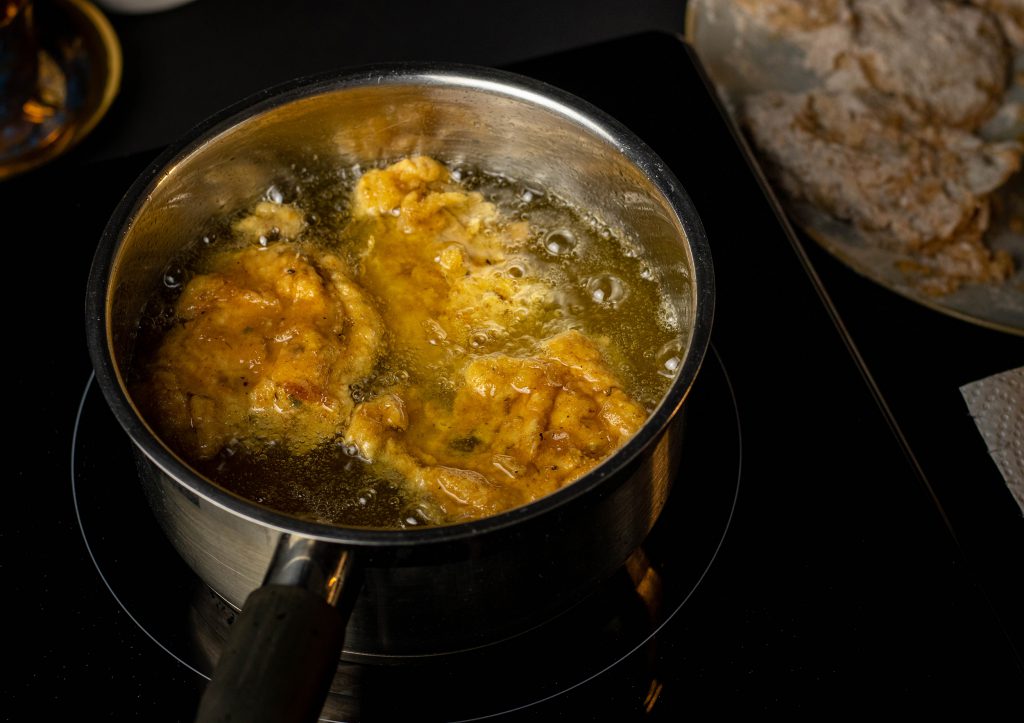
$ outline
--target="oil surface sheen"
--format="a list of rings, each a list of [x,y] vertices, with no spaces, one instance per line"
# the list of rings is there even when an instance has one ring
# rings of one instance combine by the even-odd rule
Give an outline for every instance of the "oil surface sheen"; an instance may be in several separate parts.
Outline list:
[[[540,188],[480,171],[416,157],[375,168],[303,168],[298,182],[275,185],[240,214],[210,221],[208,230],[171,263],[144,317],[130,385],[142,411],[164,440],[202,474],[242,496],[294,516],[342,525],[392,528],[457,522],[489,515],[552,493],[598,464],[636,432],[668,388],[678,368],[686,335],[661,292],[658,274],[636,245],[617,237],[587,214]]]

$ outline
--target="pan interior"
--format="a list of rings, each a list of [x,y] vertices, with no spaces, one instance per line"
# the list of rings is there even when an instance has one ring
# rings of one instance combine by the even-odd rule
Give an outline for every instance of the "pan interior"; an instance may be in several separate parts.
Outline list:
[[[380,85],[354,81],[299,88],[224,120],[190,145],[159,174],[138,201],[115,254],[107,299],[109,348],[124,395],[132,403],[124,381],[136,346],[140,314],[184,243],[195,243],[203,234],[210,218],[230,215],[251,205],[271,187],[299,184],[311,164],[341,168],[379,166],[381,162],[413,155],[429,155],[450,164],[482,169],[493,175],[526,182],[583,208],[625,242],[641,249],[650,266],[658,270],[670,309],[682,331],[678,343],[680,358],[689,354],[697,307],[694,259],[678,209],[668,197],[655,160],[615,131],[582,114],[579,109],[516,87],[452,76],[422,76],[415,78],[384,78]],[[209,493],[209,480],[198,475],[180,481],[201,495]],[[676,405],[690,380],[680,376],[666,398]]]

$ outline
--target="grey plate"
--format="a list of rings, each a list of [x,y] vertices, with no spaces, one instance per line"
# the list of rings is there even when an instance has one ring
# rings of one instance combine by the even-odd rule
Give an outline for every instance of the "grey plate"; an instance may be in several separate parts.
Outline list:
[[[1024,336],[1024,234],[1010,230],[1009,218],[1024,218],[1024,176],[1019,173],[997,193],[1000,201],[994,204],[993,223],[985,239],[992,249],[1004,249],[1012,255],[1018,271],[1003,284],[966,284],[954,293],[938,296],[925,293],[914,286],[898,264],[912,260],[909,255],[883,248],[867,233],[807,203],[791,201],[780,193],[780,199],[792,221],[826,250],[855,271],[901,295],[934,310],[993,329]],[[822,80],[805,66],[802,50],[741,15],[729,0],[689,0],[685,36],[697,54],[735,121],[737,108],[747,94],[767,90],[803,91],[820,85]],[[1024,138],[1024,125],[1018,103],[1024,103],[1024,87],[1016,83],[1007,91],[1007,104],[979,133],[990,140]],[[1015,57],[1015,78],[1024,72],[1024,55]]]

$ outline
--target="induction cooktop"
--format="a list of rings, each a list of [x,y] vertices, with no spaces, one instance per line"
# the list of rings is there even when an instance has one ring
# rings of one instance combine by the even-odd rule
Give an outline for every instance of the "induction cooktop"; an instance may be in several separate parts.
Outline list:
[[[740,137],[726,121],[692,51],[676,36],[647,33],[509,67],[576,93],[624,122],[666,160],[694,201],[712,248],[718,293],[712,347],[688,404],[682,470],[654,532],[612,581],[571,611],[504,644],[474,653],[389,666],[342,663],[324,714],[325,720],[376,720],[415,715],[420,720],[677,720],[686,715],[871,712],[1004,712],[1024,690],[1018,554],[1024,550],[1023,521],[955,394],[959,384],[1024,362],[1017,340],[918,308],[856,276],[789,229]],[[12,438],[4,565],[17,635],[8,711],[25,704],[46,718],[85,715],[116,720],[190,721],[233,612],[197,580],[162,539],[135,483],[129,444],[90,381],[82,315],[86,275],[96,241],[116,202],[156,153],[94,163],[69,158],[3,187],[8,217],[11,334],[7,338]]]

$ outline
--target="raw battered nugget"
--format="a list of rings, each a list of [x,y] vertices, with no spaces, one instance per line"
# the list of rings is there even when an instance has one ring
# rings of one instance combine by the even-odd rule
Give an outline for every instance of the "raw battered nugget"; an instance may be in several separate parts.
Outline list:
[[[568,331],[543,342],[534,355],[519,357],[498,354],[481,356],[466,365],[453,400],[426,397],[416,388],[399,389],[358,406],[345,438],[363,458],[396,472],[449,521],[470,519],[498,512],[543,497],[571,482],[606,458],[640,428],[648,414],[622,390],[622,386],[606,365],[596,344],[578,331]]]
[[[835,68],[839,55],[851,48],[854,29],[854,19],[847,0],[737,0],[736,7],[739,11],[735,19],[742,24],[745,18],[749,18],[762,28],[804,51],[803,64],[810,70],[822,75],[832,72]]]
[[[985,9],[994,15],[999,22],[1005,37],[1013,47],[1019,49],[1024,47],[1024,0],[969,0],[975,5]]]
[[[915,125],[948,125],[968,130],[976,129],[997,111],[1006,88],[1009,53],[996,20],[984,11],[949,0],[738,0],[737,8],[760,25],[805,52],[803,63],[821,77],[828,90],[879,94],[874,103],[885,103],[892,113]]]
[[[958,255],[971,254],[977,282],[1007,278],[1012,266],[1006,255],[993,256],[979,241],[988,224],[988,194],[1003,183],[1020,165],[1021,147],[1014,143],[987,143],[969,134],[950,128],[928,127],[911,131],[887,122],[871,107],[855,95],[818,92],[799,94],[769,92],[748,97],[743,118],[755,142],[769,162],[775,178],[790,196],[807,201],[826,211],[870,231],[880,231],[896,240],[906,249],[936,256],[948,244]]]
[[[850,0],[856,24],[852,45],[838,56],[836,70],[825,81],[829,90],[867,90],[881,92],[895,111],[912,123],[923,125],[948,125],[967,130],[974,130],[993,115],[1001,104],[1007,83],[1009,53],[998,25],[992,16],[978,9],[948,0]]]
[[[736,6],[757,22],[772,31],[788,36],[793,33],[809,32],[838,24],[850,24],[852,19],[847,0],[735,0]]]
[[[175,307],[178,324],[167,333],[150,367],[150,380],[145,389],[145,401],[164,436],[177,442],[199,460],[210,458],[227,445],[238,443],[260,446],[279,444],[298,454],[342,433],[353,407],[348,385],[370,374],[380,351],[383,330],[379,316],[360,289],[349,280],[342,262],[335,255],[311,250],[305,253],[290,243],[223,252],[212,260],[206,273],[194,277],[185,287]]]

